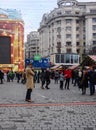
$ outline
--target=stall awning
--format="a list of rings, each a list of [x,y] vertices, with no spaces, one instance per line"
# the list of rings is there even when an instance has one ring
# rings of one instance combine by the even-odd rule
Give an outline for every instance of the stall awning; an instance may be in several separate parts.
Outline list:
[[[96,62],[96,55],[89,55],[89,56],[92,60]]]
[[[66,66],[62,65],[54,65],[56,66],[50,68],[53,70],[59,70],[64,68]]]
[[[96,64],[96,55],[89,55],[85,57],[81,64],[81,66],[92,66]]]
[[[73,70],[77,68],[78,67],[80,66],[78,65],[72,65],[74,66],[70,66],[69,69]]]

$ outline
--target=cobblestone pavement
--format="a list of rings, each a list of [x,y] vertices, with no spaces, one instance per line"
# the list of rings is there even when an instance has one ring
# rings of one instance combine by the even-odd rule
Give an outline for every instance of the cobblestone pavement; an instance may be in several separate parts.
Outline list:
[[[9,83],[5,82],[1,85],[0,83],[0,130],[96,130],[96,93],[94,96],[90,96],[89,93],[89,88],[87,88],[87,91],[86,95],[81,95],[81,91],[77,87],[73,87],[71,83],[70,88],[70,90],[60,90],[59,88],[59,84],[54,84],[53,80],[49,86],[51,88],[48,90],[44,89],[43,91],[40,87],[40,84],[36,84],[36,86],[32,93],[32,97],[33,103],[28,103],[23,100],[25,100],[26,90],[26,86],[20,83],[19,84],[15,81]]]

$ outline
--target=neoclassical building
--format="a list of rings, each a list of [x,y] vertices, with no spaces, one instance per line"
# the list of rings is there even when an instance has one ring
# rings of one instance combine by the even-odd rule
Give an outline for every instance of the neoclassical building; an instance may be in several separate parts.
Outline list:
[[[93,48],[94,49],[96,45],[96,2],[79,2],[76,0],[57,0],[57,3],[58,7],[53,9],[49,14],[44,14],[40,23],[40,26],[38,30],[40,35],[40,53],[42,57],[50,57],[51,62],[56,63],[67,63],[68,65],[71,64],[78,64],[80,58],[81,61],[82,59],[83,54],[86,54],[89,50]]]

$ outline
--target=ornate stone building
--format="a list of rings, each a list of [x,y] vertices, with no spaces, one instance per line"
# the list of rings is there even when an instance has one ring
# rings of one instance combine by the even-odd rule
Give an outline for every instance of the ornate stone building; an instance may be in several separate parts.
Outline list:
[[[46,57],[50,56],[50,58],[51,62],[58,63],[68,63],[74,64],[74,63],[78,64],[78,55],[80,56],[80,60],[82,60],[82,55],[87,53],[89,50],[91,44],[91,48],[92,47],[96,46],[96,2],[79,2],[76,0],[57,0],[57,3],[58,7],[53,9],[49,14],[44,14],[41,21],[40,26],[38,30],[40,35],[40,53],[42,57]],[[69,60],[68,62],[68,58],[69,56]],[[76,60],[77,58],[77,62]]]

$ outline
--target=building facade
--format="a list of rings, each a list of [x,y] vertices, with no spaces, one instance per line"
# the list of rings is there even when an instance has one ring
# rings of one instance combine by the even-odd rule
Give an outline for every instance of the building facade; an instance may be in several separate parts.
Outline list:
[[[57,60],[58,55],[56,54],[59,54],[59,59],[57,62],[58,63],[66,62],[66,57],[68,57],[67,53],[68,55],[69,53],[70,61],[71,63],[75,62],[77,61],[74,58],[78,57],[79,58],[80,56],[80,61],[82,61],[82,55],[87,53],[89,51],[90,47],[90,44],[93,48],[94,47],[96,46],[96,2],[79,2],[76,0],[57,0],[57,3],[58,7],[53,9],[49,14],[44,14],[41,21],[40,26],[38,30],[40,35],[40,53],[42,57],[46,57],[50,56],[51,61],[56,63],[56,58]],[[71,60],[75,60],[76,61],[74,62],[74,61]]]
[[[24,70],[24,23],[21,17],[21,13],[14,9],[9,9],[3,10],[5,9],[0,9],[0,68],[4,70],[22,71]]]
[[[26,58],[32,58],[35,56],[33,55],[39,54],[39,33],[37,31],[34,31],[30,32],[27,36],[27,41],[25,47],[26,45],[26,53],[25,51],[26,55]]]

